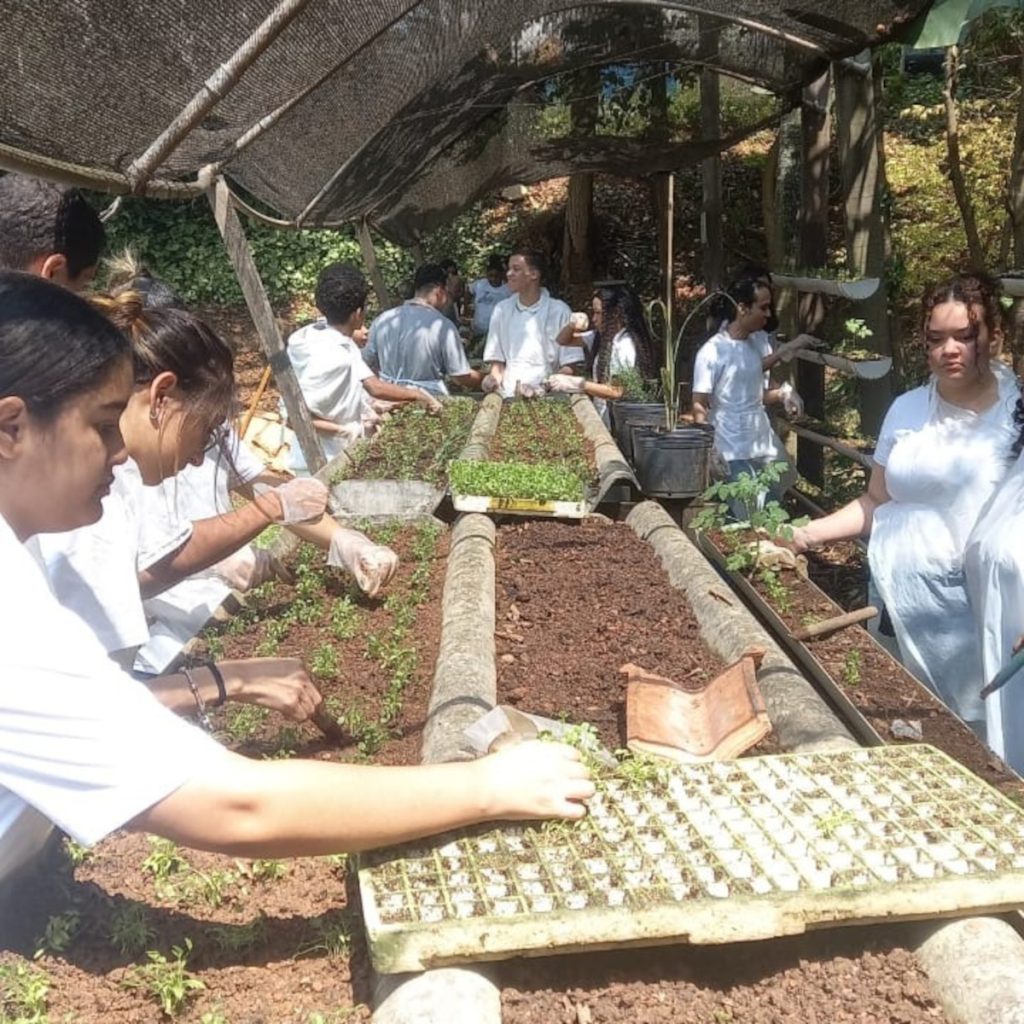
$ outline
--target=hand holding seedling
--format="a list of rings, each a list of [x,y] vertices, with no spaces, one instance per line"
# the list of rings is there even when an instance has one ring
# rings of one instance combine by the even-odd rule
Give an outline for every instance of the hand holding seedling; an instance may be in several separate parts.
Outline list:
[[[586,812],[585,804],[596,792],[587,767],[581,762],[579,750],[565,744],[530,740],[507,747],[476,762],[480,777],[487,818],[509,820],[558,817],[572,819],[582,818]]]

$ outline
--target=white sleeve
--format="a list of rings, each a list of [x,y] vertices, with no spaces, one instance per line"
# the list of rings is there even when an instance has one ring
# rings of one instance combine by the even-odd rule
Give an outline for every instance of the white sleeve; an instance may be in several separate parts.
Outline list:
[[[707,341],[700,349],[697,354],[694,366],[692,390],[695,393],[712,395],[714,391],[717,367],[716,360],[716,349],[713,341]]]
[[[486,362],[499,362],[504,363],[508,362],[504,324],[504,310],[500,302],[493,307],[487,337],[482,358]]]
[[[214,740],[161,706],[144,686],[116,669],[87,628],[71,613],[60,607],[46,588],[43,577],[25,549],[15,552],[13,539],[4,546],[4,559],[17,584],[0,589],[0,676],[6,684],[0,687],[0,783],[80,842],[90,844],[122,826],[196,776],[214,775],[226,753]]]
[[[569,306],[560,300],[552,300],[551,304],[553,308],[549,318],[548,328],[550,332],[551,340],[555,339],[562,330],[571,320],[572,312]],[[579,347],[559,346],[558,357],[558,367],[586,362],[586,357],[585,349]]]
[[[887,463],[894,447],[900,436],[908,430],[915,430],[923,426],[927,418],[929,397],[927,387],[920,387],[897,397],[890,407],[884,419],[873,456],[874,462],[883,468]]]
[[[235,430],[231,427],[226,445],[231,456],[233,476],[240,483],[247,483],[259,477],[268,468],[263,460],[258,457],[251,447],[240,438]]]

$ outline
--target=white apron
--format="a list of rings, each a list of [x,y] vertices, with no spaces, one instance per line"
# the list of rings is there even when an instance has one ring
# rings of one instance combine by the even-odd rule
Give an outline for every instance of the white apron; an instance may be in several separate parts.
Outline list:
[[[968,541],[964,561],[968,591],[979,636],[983,671],[982,682],[990,681],[1009,659],[1015,641],[1024,631],[1024,458],[1022,454],[981,514]],[[984,701],[988,745],[1018,772],[1024,771],[1024,670]]]
[[[869,548],[870,569],[894,625],[904,665],[926,684],[961,718],[979,728],[985,718],[980,693],[981,654],[965,583],[963,557],[969,535],[981,511],[1006,473],[1012,436],[1009,398],[1000,380],[1000,397],[992,408],[979,415],[951,406],[939,397],[933,381],[929,393],[929,420],[920,429],[900,431],[885,468],[887,489],[892,499],[874,512]]]

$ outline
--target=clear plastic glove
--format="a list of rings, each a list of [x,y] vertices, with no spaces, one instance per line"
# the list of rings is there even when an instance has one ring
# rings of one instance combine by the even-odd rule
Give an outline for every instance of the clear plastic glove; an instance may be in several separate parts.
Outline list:
[[[230,700],[254,704],[276,711],[295,722],[303,722],[310,718],[320,706],[323,698],[311,681],[301,662],[297,659],[256,658],[242,661],[217,661],[218,666],[224,678]]]
[[[483,377],[480,387],[482,391],[486,394],[494,393],[500,390],[501,382],[493,374],[489,373]]]
[[[557,393],[583,393],[585,382],[583,377],[567,374],[556,373],[548,376],[545,381],[545,386],[549,391]]]
[[[804,403],[801,397],[795,390],[789,382],[784,382],[778,389],[784,411],[789,416],[796,419],[804,414]]]
[[[292,575],[281,560],[266,550],[247,545],[211,567],[206,573],[218,577],[234,590],[244,592],[273,579],[292,580]]]
[[[526,399],[532,399],[540,397],[546,393],[544,383],[534,384],[526,383],[521,381],[516,384],[515,391],[515,396]]]
[[[430,415],[440,415],[442,408],[442,403],[437,397],[424,390],[417,388],[418,396],[415,403],[422,408]]]
[[[575,332],[579,333],[587,330],[590,323],[588,315],[583,312],[573,312],[570,317],[570,322]]]
[[[317,520],[323,515],[326,509],[329,491],[324,484],[312,477],[293,479],[273,488],[257,484],[256,491],[259,496],[274,496],[279,503],[281,512],[279,517],[275,517],[276,521],[284,525],[289,525]]]
[[[562,744],[531,740],[506,747],[473,763],[473,768],[477,771],[489,819],[515,820],[558,817],[572,819],[582,818],[586,814],[585,802],[595,794],[595,787],[575,748]]]
[[[327,557],[328,565],[345,569],[353,574],[361,591],[374,598],[392,578],[399,564],[399,559],[396,553],[389,548],[375,543],[358,531],[340,528],[332,536]]]
[[[813,347],[817,344],[817,339],[807,334],[802,334],[780,345],[777,351],[783,362],[789,363],[797,354],[801,349]]]

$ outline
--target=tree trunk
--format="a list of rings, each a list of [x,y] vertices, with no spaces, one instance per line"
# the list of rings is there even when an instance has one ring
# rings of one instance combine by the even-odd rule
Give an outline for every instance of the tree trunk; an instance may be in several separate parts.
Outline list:
[[[959,64],[959,48],[954,45],[946,49],[943,95],[945,107],[948,172],[965,230],[970,264],[979,269],[984,267],[984,256],[973,206],[969,196],[964,178],[959,144],[958,111],[956,101],[956,92]]]
[[[578,304],[589,298],[593,280],[591,246],[594,176],[591,172],[570,176],[565,212],[561,268],[561,282],[563,293],[571,303]],[[576,85],[576,96],[570,102],[571,134],[576,135],[591,136],[595,133],[597,123],[600,81],[596,71],[581,73]]]

